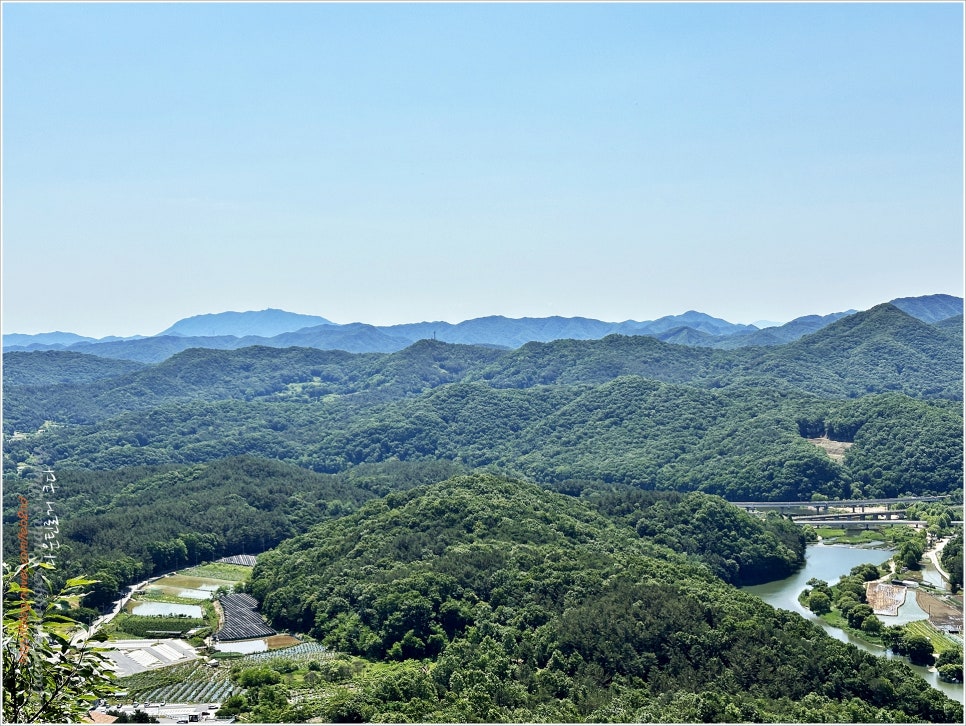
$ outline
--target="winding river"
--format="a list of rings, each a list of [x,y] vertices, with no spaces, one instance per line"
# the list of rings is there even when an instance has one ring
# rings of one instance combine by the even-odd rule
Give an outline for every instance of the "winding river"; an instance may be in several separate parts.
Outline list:
[[[873,549],[841,545],[827,545],[820,543],[807,546],[805,566],[798,572],[786,579],[743,589],[760,597],[772,606],[795,612],[820,625],[832,636],[844,642],[849,642],[866,651],[879,656],[892,657],[884,649],[853,638],[840,629],[831,627],[798,602],[798,595],[805,588],[808,580],[816,578],[833,583],[857,565],[869,562],[880,565],[891,557],[892,551],[885,549]],[[919,666],[911,667],[930,684],[958,702],[964,703],[963,685],[940,681],[935,671]],[[900,608],[898,617],[878,616],[887,626],[925,619],[927,615],[917,604],[911,590],[905,604]],[[927,582],[938,582],[939,576],[927,558],[923,575]]]

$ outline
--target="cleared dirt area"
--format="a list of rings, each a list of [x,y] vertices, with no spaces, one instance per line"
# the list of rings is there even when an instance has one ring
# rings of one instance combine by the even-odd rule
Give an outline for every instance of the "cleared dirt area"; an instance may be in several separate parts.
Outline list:
[[[808,438],[807,440],[826,451],[827,455],[834,460],[839,461],[843,459],[846,452],[853,444],[852,442],[843,442],[831,440],[827,437],[822,437],[818,438]]]
[[[948,603],[943,600],[921,590],[916,590],[916,596],[917,604],[926,612],[930,623],[937,627],[959,624],[961,630],[963,622],[963,611]]]
[[[289,635],[276,635],[265,638],[268,648],[271,650],[292,646],[302,643],[296,638]]]
[[[907,589],[905,586],[888,584],[880,582],[868,582],[867,587],[866,597],[875,614],[897,616],[899,607],[905,602]]]

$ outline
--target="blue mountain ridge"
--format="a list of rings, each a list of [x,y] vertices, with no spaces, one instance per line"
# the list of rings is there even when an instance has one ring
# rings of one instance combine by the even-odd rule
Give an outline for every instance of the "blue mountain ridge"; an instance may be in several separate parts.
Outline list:
[[[433,338],[444,342],[517,348],[529,342],[548,342],[562,339],[593,340],[614,334],[651,336],[672,344],[718,348],[781,345],[815,332],[855,311],[803,316],[779,326],[760,329],[752,325],[735,324],[694,310],[649,321],[608,322],[580,317],[509,318],[502,316],[486,316],[454,324],[440,321],[382,326],[361,323],[335,324],[322,317],[269,309],[261,311],[234,312],[200,315],[182,319],[158,335],[129,339],[105,338],[98,340],[67,333],[50,333],[35,335],[12,334],[3,336],[3,351],[62,350],[149,363],[158,362],[189,348],[233,349],[255,345],[274,347],[302,346],[326,350],[388,353],[398,351],[419,340]],[[897,308],[929,324],[963,314],[963,298],[939,294],[891,300]]]

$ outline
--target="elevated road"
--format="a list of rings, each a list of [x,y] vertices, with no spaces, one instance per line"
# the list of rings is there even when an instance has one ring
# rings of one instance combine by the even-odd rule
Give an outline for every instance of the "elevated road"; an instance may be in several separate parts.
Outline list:
[[[853,512],[849,513],[825,513],[802,515],[791,515],[792,519],[797,522],[808,522],[814,520],[863,520],[867,519],[876,520],[897,520],[906,521],[906,510],[890,510],[876,509],[857,513]]]
[[[868,520],[864,519],[811,519],[793,518],[795,522],[815,526],[823,526],[848,529],[878,529],[885,526],[907,526],[919,528],[927,526],[928,522],[921,520],[891,519]]]
[[[941,501],[947,499],[948,495],[941,496],[916,496],[892,498],[849,500],[803,501],[763,502],[750,501],[742,502],[730,502],[736,506],[749,510],[808,508],[813,508],[820,511],[830,508],[853,508],[878,507],[899,504],[910,504],[918,502],[924,502]]]

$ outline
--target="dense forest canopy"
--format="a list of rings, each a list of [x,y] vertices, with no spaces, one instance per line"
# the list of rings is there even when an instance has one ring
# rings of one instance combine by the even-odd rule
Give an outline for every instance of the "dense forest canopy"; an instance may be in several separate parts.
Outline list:
[[[36,452],[59,468],[112,469],[131,466],[201,463],[242,454],[277,459],[320,472],[335,473],[359,464],[395,460],[422,461],[445,459],[469,467],[494,466],[521,477],[547,482],[584,478],[631,484],[646,489],[711,492],[732,500],[808,500],[815,494],[832,497],[949,493],[962,489],[962,415],[958,405],[888,393],[838,401],[759,388],[703,389],[627,376],[598,385],[544,386],[525,389],[493,389],[481,383],[460,383],[432,388],[428,392],[387,402],[360,402],[344,396],[312,401],[194,401],[121,414],[91,426],[55,428],[39,437],[10,442],[5,452],[8,473]],[[844,460],[835,460],[807,439],[825,436],[852,444]]]
[[[33,431],[47,419],[66,424],[90,424],[125,411],[152,408],[175,402],[202,400],[315,400],[332,396],[360,395],[366,399],[384,400],[417,394],[448,383],[480,381],[497,388],[524,388],[553,384],[600,384],[628,374],[668,383],[684,383],[700,388],[765,387],[829,397],[855,397],[877,392],[899,392],[917,398],[962,400],[962,337],[911,317],[889,304],[847,317],[793,343],[775,347],[717,351],[665,343],[650,337],[613,335],[600,340],[560,340],[547,343],[529,343],[513,351],[424,340],[393,354],[358,354],[302,348],[252,347],[229,351],[192,348],[158,364],[122,375],[114,368],[119,362],[90,357],[88,369],[66,384],[63,380],[79,369],[76,354],[62,352],[6,353],[12,372],[5,375],[4,432]]]
[[[597,721],[728,720],[732,721],[859,720],[959,720],[963,707],[919,683],[905,664],[876,658],[836,640],[797,615],[772,608],[716,578],[703,560],[674,552],[649,534],[670,524],[677,537],[712,535],[721,522],[703,515],[718,507],[713,498],[693,495],[677,500],[612,501],[602,507],[616,516],[609,521],[583,502],[519,482],[474,474],[376,499],[352,515],[324,523],[259,558],[250,588],[276,624],[306,630],[339,651],[387,661],[423,660],[428,685],[417,707],[422,720]],[[405,707],[406,694],[364,690],[351,700],[352,720],[383,720]],[[619,521],[638,505],[637,531]],[[695,714],[682,704],[702,704]],[[767,537],[760,524],[755,536]]]
[[[650,489],[709,492],[733,499],[797,499],[953,492],[962,489],[962,407],[949,399],[961,399],[962,350],[951,335],[886,304],[842,319],[793,343],[770,348],[718,351],[668,344],[649,337],[610,336],[604,339],[528,344],[514,351],[425,340],[391,355],[258,347],[234,351],[188,350],[158,365],[111,376],[112,361],[94,359],[78,383],[62,383],[50,353],[17,354],[14,382],[49,377],[51,385],[7,385],[4,427],[25,432],[6,443],[4,465],[8,475],[33,459],[63,468],[110,469],[132,466],[201,463],[243,454],[275,459],[329,474],[366,462],[444,459],[470,467],[489,466],[537,481],[592,478]],[[844,460],[835,460],[806,440],[823,436],[852,444]],[[34,374],[26,374],[23,356],[45,356]],[[64,369],[77,369],[75,354],[65,353]]]

